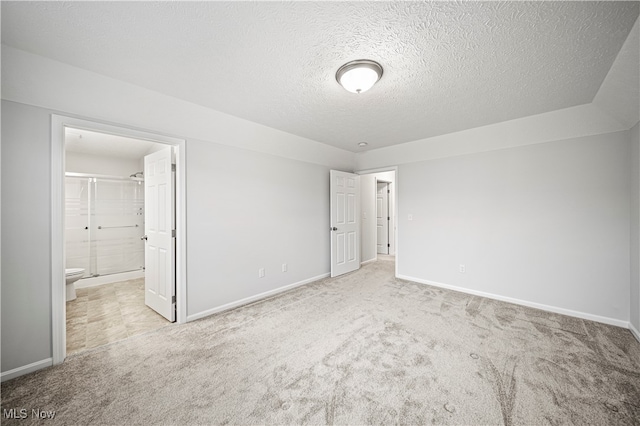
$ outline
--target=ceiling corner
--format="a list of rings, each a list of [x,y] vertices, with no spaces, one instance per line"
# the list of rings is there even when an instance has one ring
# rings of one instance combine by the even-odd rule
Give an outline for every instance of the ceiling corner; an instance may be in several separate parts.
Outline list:
[[[640,18],[635,23],[603,82],[593,100],[593,104],[602,111],[618,121],[627,128],[633,127],[640,119]]]

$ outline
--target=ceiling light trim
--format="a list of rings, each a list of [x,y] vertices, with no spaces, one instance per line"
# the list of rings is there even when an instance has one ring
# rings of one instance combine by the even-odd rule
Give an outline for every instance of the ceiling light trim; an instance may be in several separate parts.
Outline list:
[[[336,73],[336,81],[349,92],[360,94],[368,90],[380,80],[383,74],[383,68],[379,63],[372,60],[364,59],[351,61],[341,66]],[[373,80],[371,73],[365,73],[367,74],[364,79],[355,78],[350,78],[354,72],[360,72],[370,70],[374,72],[377,77]]]

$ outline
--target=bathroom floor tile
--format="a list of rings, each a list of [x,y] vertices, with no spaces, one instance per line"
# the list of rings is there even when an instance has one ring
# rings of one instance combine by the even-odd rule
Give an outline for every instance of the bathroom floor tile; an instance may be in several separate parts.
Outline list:
[[[147,314],[147,310],[152,311],[150,312],[155,313],[154,311],[144,305],[144,300],[142,300],[137,302],[135,305],[131,304],[120,304],[120,310],[121,314],[125,317],[136,316]],[[139,309],[142,304],[146,309]]]
[[[105,300],[101,301],[93,301],[89,303],[87,315],[90,322],[98,320],[103,319],[107,317],[115,315],[120,316],[120,310],[119,305],[117,301],[109,300]]]
[[[71,316],[80,315],[87,315],[88,301],[79,301],[75,300],[66,304],[67,317]],[[72,315],[69,314],[72,313]]]
[[[66,322],[66,326],[68,330],[71,330],[71,332],[77,328],[82,329],[86,328],[86,323],[87,325],[88,320],[87,316],[82,316],[71,317],[67,316]]]
[[[125,338],[129,337],[126,328],[123,323],[116,326],[108,328],[102,328],[93,333],[89,328],[87,335],[87,348],[92,348],[125,339]]]
[[[105,290],[102,291],[98,290],[94,292],[90,292],[89,295],[89,301],[96,301],[112,299],[115,295],[115,290],[116,289],[113,288]]]
[[[76,296],[79,298],[84,296],[88,296],[88,288],[79,288],[81,289],[76,289]]]
[[[155,330],[170,324],[167,320],[146,306],[144,302],[144,279],[135,279],[93,287],[76,289],[77,298],[66,303],[67,351],[68,355],[140,334]]]
[[[117,326],[124,325],[123,317],[118,313],[112,314],[106,314],[103,316],[97,317],[93,319],[89,319],[87,323],[87,333],[89,334],[100,333],[100,330],[110,328]]]
[[[87,345],[86,336],[85,338],[69,339],[67,339],[67,355],[71,355],[82,351],[86,349],[87,349]]]

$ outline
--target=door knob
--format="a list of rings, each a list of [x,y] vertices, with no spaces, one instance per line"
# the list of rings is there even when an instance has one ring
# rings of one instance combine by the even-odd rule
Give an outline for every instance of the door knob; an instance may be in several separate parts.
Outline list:
[[[339,229],[336,227],[332,227],[331,226],[330,231],[336,231]]]
[[[141,240],[145,240],[146,242],[147,238],[148,240],[147,235],[142,235],[144,236],[140,237]]]

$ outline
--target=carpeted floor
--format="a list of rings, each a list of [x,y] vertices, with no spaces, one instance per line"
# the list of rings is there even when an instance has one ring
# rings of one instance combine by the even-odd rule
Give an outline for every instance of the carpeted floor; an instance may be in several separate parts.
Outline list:
[[[640,345],[628,330],[395,279],[393,262],[379,261],[364,265],[360,271],[304,286],[278,296],[188,324],[168,327],[67,358],[65,363],[2,384],[2,409],[27,409],[30,415],[24,420],[1,419],[6,424],[32,424],[31,409],[55,410],[55,417],[45,424],[398,424],[562,424],[625,425],[640,424]]]

